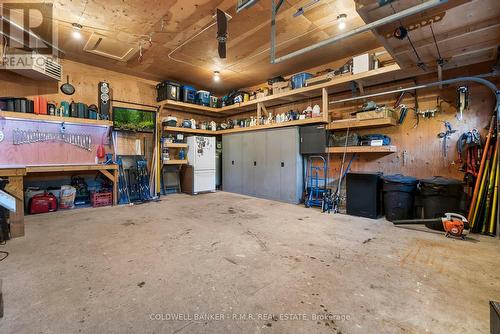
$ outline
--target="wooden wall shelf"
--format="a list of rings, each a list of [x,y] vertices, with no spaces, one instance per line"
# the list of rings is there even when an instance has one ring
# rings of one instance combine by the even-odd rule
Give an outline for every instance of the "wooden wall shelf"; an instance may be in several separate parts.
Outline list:
[[[218,131],[218,134],[227,134],[241,132],[252,131],[256,131],[265,129],[285,127],[294,126],[308,125],[313,124],[323,124],[328,123],[321,117],[312,118],[301,120],[288,121],[286,122],[269,124],[265,125],[261,125],[250,127],[245,127],[237,128],[222,130]]]
[[[170,148],[187,148],[188,146],[188,144],[184,143],[168,143],[164,145],[165,147]]]
[[[165,132],[178,132],[185,133],[202,134],[211,135],[215,135],[220,131],[204,130],[200,129],[196,129],[177,127],[171,127],[167,126],[163,128]]]
[[[265,125],[261,125],[250,127],[239,127],[231,129],[221,130],[216,131],[208,130],[195,129],[175,127],[164,127],[164,131],[169,132],[178,132],[198,134],[215,135],[221,135],[240,132],[255,131],[273,128],[296,126],[315,124],[323,124],[328,123],[321,117],[312,118],[301,120],[290,121],[279,123],[274,123]]]
[[[326,153],[339,154],[343,154],[344,150],[348,153],[377,153],[388,154],[397,152],[397,147],[392,145],[386,146],[351,146],[346,148],[346,151],[344,147],[329,147],[326,149]]]
[[[391,117],[384,118],[364,120],[350,119],[344,120],[334,121],[327,125],[326,130],[344,130],[350,128],[350,129],[359,128],[376,128],[381,127],[396,126],[397,124],[395,119]]]
[[[84,171],[92,171],[113,170],[117,170],[119,165],[113,164],[106,165],[102,164],[59,164],[57,165],[28,165],[25,167],[27,173],[40,173],[61,172]]]
[[[165,165],[184,165],[188,163],[188,161],[187,160],[183,160],[173,159],[171,160],[167,160],[162,163]]]
[[[220,108],[215,108],[203,106],[177,101],[167,100],[160,102],[160,108],[170,109],[187,112],[200,111],[204,112],[208,115],[217,117],[228,116],[250,111],[255,111],[258,103],[262,103],[267,107],[297,102],[302,100],[321,97],[324,89],[330,89],[340,85],[348,85],[352,81],[359,80],[370,77],[386,74],[400,69],[399,65],[395,64],[364,72],[351,75],[346,75],[335,77],[328,81],[320,84],[304,87],[277,94],[270,95],[265,97]]]
[[[63,117],[59,116],[43,115],[27,113],[16,112],[4,111],[0,111],[0,116],[9,119],[13,119],[29,121],[55,122],[59,123],[63,122],[67,124],[85,125],[96,126],[104,126],[108,127],[113,125],[113,121],[104,120],[100,120],[86,119],[71,117]]]

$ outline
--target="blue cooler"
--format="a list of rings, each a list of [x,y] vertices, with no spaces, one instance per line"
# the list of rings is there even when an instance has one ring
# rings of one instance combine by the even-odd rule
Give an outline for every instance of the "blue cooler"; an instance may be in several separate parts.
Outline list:
[[[201,90],[198,90],[196,94],[196,104],[206,106],[210,106],[210,92]]]
[[[301,88],[306,86],[306,80],[312,78],[313,76],[314,75],[304,72],[292,76],[291,78],[292,84],[292,89],[294,89]]]
[[[182,101],[188,103],[196,103],[196,95],[197,91],[194,87],[185,85],[183,86],[182,87]]]

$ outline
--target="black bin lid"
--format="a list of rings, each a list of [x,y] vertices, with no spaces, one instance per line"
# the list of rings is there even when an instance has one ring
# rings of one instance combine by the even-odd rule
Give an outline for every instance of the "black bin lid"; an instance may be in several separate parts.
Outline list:
[[[383,181],[385,182],[398,183],[402,184],[413,185],[417,184],[418,180],[415,178],[410,176],[406,176],[401,174],[396,174],[392,175],[386,175],[382,177]]]
[[[452,185],[462,185],[463,181],[455,179],[447,178],[440,176],[434,176],[434,177],[426,179],[421,180],[421,183],[425,185],[439,185],[443,186]]]

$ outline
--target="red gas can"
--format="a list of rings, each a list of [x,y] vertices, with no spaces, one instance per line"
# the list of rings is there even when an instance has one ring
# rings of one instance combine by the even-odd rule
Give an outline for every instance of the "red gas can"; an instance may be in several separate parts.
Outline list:
[[[44,213],[56,211],[58,207],[57,198],[52,194],[47,193],[43,194],[39,194],[34,196],[30,199],[29,206],[29,213],[32,214]]]

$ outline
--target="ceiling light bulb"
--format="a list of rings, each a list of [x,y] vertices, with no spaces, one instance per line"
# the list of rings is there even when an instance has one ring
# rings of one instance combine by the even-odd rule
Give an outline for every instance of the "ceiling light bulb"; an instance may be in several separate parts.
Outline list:
[[[338,28],[341,30],[345,29],[346,25],[346,21],[347,15],[345,14],[341,14],[337,16],[338,24]]]
[[[81,39],[81,34],[79,30],[73,30],[72,33],[72,37],[75,39],[79,39],[77,40]]]
[[[72,35],[73,38],[78,40],[82,38],[82,36],[80,30],[83,28],[82,25],[81,25],[77,23],[72,23],[73,28]]]
[[[218,71],[214,71],[214,75],[213,77],[214,81],[219,82],[221,78],[220,77],[220,72]]]

